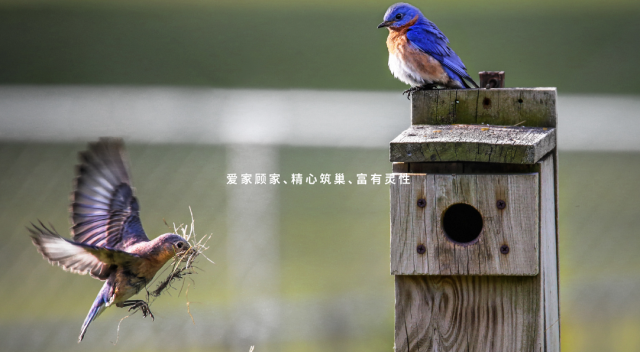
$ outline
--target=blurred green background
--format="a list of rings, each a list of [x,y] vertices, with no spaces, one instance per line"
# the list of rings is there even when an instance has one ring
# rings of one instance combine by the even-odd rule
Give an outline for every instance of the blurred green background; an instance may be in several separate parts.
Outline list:
[[[393,346],[393,279],[389,274],[389,215],[387,186],[274,185],[277,265],[269,301],[255,308],[251,297],[260,297],[260,291],[240,292],[228,263],[242,261],[229,250],[229,187],[225,183],[229,168],[229,145],[128,143],[133,175],[145,228],[152,238],[167,231],[163,222],[189,223],[191,205],[199,235],[213,233],[208,254],[217,264],[201,263],[202,272],[189,281],[189,292],[160,297],[152,306],[157,321],[152,323],[136,315],[123,321],[116,347],[116,327],[126,311],[112,307],[93,323],[83,344],[75,344],[80,325],[101,284],[95,280],[66,273],[47,264],[30,244],[24,226],[38,219],[51,223],[63,234],[68,226],[68,197],[77,153],[87,144],[20,141],[0,141],[0,239],[0,339],[5,350],[173,350],[246,351],[255,343],[257,351],[391,351]],[[62,85],[175,86],[231,88],[399,91],[407,88],[392,77],[387,68],[386,31],[375,29],[390,2],[373,1],[163,1],[159,0],[101,1],[0,0],[0,84],[9,87],[16,85]],[[474,78],[483,70],[506,70],[506,86],[557,86],[560,94],[614,94],[635,97],[640,93],[640,1],[558,1],[452,0],[411,2],[442,29]],[[562,350],[567,351],[640,351],[640,226],[639,209],[640,152],[560,151],[560,241]],[[356,173],[383,174],[390,171],[386,144],[376,148],[299,147],[282,145],[273,147],[277,156],[268,172],[313,174],[342,172],[355,183]],[[261,311],[279,318],[267,333],[235,316],[252,317],[242,309]],[[189,301],[194,324],[185,305]]]
[[[87,0],[82,1],[2,0],[0,4],[0,83],[69,84],[198,85],[222,87],[304,88],[374,90],[404,88],[387,72],[385,43],[386,30],[376,28],[390,2],[381,0],[329,1],[207,1],[203,0],[169,1],[138,0],[126,1]],[[631,0],[596,1],[564,0],[487,1],[452,0],[413,2],[449,37],[452,47],[464,61],[473,77],[480,71],[505,70],[508,86],[554,86],[565,92],[639,93],[640,23],[640,2]]]
[[[254,186],[275,188],[279,199],[279,282],[277,292],[283,328],[274,329],[276,335],[264,340],[254,331],[240,341],[229,341],[227,336],[236,336],[233,305],[240,295],[229,274],[226,212],[229,188],[225,181],[226,147],[129,145],[133,178],[141,205],[141,214],[146,231],[152,236],[168,231],[163,222],[190,222],[188,207],[192,206],[198,235],[213,233],[208,254],[217,264],[200,261],[201,272],[190,280],[188,297],[176,290],[160,297],[151,305],[157,320],[151,322],[137,314],[123,321],[116,346],[118,322],[127,312],[113,307],[92,324],[83,344],[74,343],[81,323],[101,284],[96,280],[67,273],[46,263],[30,244],[24,226],[37,219],[52,223],[62,234],[67,227],[67,202],[77,151],[86,147],[82,144],[0,143],[0,161],[4,169],[0,183],[0,222],[4,224],[0,260],[0,326],[5,350],[90,351],[173,350],[242,351],[255,344],[260,351],[391,351],[393,346],[393,278],[389,275],[388,186],[355,185],[356,173],[385,173],[389,168],[386,149],[278,147],[278,168],[283,176],[298,173],[344,172],[354,185]],[[640,246],[638,208],[640,168],[640,153],[565,152],[560,154],[560,241],[562,345],[564,351],[639,351],[640,259],[636,252]],[[311,333],[290,328],[291,324],[311,329]],[[187,315],[187,300],[195,322]],[[261,292],[249,292],[249,296],[259,296]]]

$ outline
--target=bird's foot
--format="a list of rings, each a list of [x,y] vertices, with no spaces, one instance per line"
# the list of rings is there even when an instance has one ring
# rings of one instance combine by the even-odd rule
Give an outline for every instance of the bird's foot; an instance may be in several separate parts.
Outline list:
[[[426,90],[431,90],[436,89],[437,85],[433,84],[425,84],[425,85],[413,87],[404,91],[402,95],[407,94],[407,99],[410,99],[411,95],[417,91]]]
[[[410,99],[411,94],[415,92],[416,91],[418,91],[420,87],[418,86],[414,87],[413,87],[404,91],[403,90],[403,95],[407,94],[407,99]]]
[[[131,300],[129,301],[125,301],[122,306],[125,307],[130,306],[129,311],[136,310],[140,310],[142,313],[145,319],[148,315],[151,316],[152,320],[155,320],[154,316],[151,311],[148,304],[143,300]]]

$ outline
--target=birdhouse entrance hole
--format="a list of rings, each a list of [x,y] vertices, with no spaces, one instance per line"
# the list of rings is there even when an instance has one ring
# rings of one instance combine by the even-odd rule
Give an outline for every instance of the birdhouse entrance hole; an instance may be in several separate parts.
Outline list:
[[[470,244],[475,242],[483,228],[483,221],[482,216],[479,211],[469,204],[459,203],[451,206],[444,211],[442,223],[445,234],[450,241],[461,244]]]

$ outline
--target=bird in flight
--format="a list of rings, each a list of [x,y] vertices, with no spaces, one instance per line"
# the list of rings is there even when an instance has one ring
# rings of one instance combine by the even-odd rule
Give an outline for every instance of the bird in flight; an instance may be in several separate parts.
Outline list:
[[[386,28],[390,31],[386,42],[389,53],[388,65],[393,75],[401,81],[412,86],[404,92],[409,95],[418,90],[433,89],[438,86],[455,89],[470,88],[469,83],[478,89],[478,86],[469,75],[464,64],[455,52],[448,46],[449,40],[439,29],[436,25],[425,17],[418,8],[406,3],[396,3],[388,8],[384,16],[384,21],[378,25],[378,28]]]
[[[165,263],[177,254],[183,254],[191,248],[187,240],[176,234],[166,233],[150,241],[144,231],[139,216],[139,207],[131,185],[127,158],[122,139],[102,138],[98,142],[89,144],[89,149],[79,154],[80,164],[76,169],[75,185],[71,203],[72,239],[63,238],[52,228],[48,228],[41,223],[30,228],[32,240],[40,253],[52,264],[57,264],[67,271],[84,275],[88,274],[97,279],[105,281],[83,323],[78,341],[82,341],[89,325],[108,307],[114,304],[118,307],[130,307],[129,310],[140,309],[145,317],[149,315],[154,318],[145,300],[128,300],[146,286]]]

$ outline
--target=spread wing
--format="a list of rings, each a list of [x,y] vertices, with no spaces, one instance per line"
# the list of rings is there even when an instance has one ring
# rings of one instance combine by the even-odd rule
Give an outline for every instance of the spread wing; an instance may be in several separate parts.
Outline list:
[[[62,267],[64,270],[83,275],[89,273],[92,277],[103,280],[107,279],[115,266],[124,265],[130,265],[137,260],[141,260],[139,256],[119,250],[73,242],[63,238],[52,229],[49,229],[40,222],[40,227],[32,224],[32,227],[27,229],[31,232],[32,241],[42,255],[46,259],[52,264],[56,264]]]
[[[131,185],[123,141],[115,138],[102,138],[96,143],[90,143],[88,151],[82,152],[79,156],[81,163],[76,169],[75,190],[72,194],[72,202],[71,207],[73,242],[94,247],[103,247],[122,250],[133,244],[148,240],[139,218],[139,208],[137,200],[134,196]]]
[[[470,88],[464,80],[468,81],[477,88],[478,86],[469,75],[464,64],[455,52],[448,46],[449,40],[439,29],[436,25],[429,21],[426,23],[414,26],[407,32],[407,39],[419,49],[437,59],[443,66],[443,67],[452,78],[457,78],[465,87]]]

